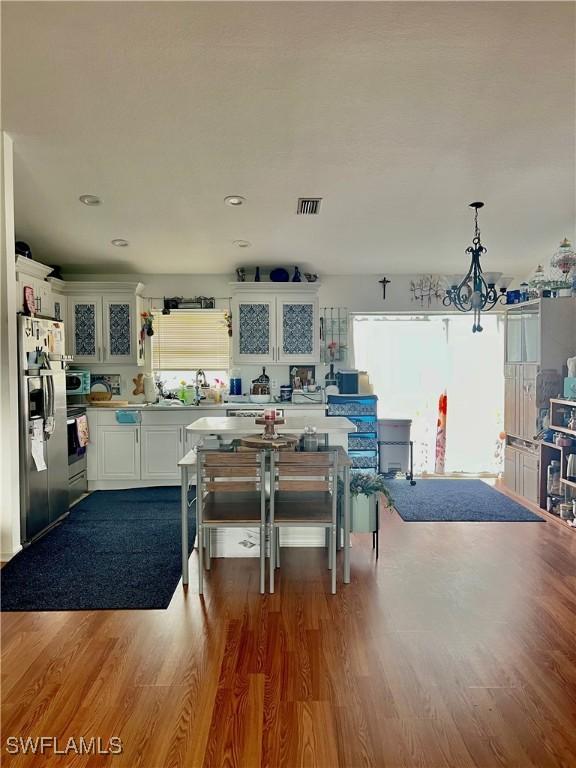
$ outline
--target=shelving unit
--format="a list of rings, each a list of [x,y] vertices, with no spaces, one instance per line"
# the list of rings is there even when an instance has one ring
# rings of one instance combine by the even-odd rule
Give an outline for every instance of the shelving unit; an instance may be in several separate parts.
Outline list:
[[[543,298],[507,307],[506,312],[504,379],[505,388],[504,428],[506,439],[503,482],[507,489],[541,508],[546,509],[545,485],[543,492],[541,478],[556,447],[542,448],[536,437],[539,433],[551,399],[557,397],[562,390],[563,370],[567,359],[576,353],[576,299],[571,297],[561,298]]]
[[[560,464],[560,482],[564,489],[564,493],[555,495],[556,499],[569,501],[576,497],[576,482],[566,478],[568,457],[571,453],[576,453],[576,445],[568,446],[559,446],[554,443],[543,441],[540,445],[539,507],[548,515],[559,521],[561,519],[547,511],[547,500],[549,495],[547,491],[547,469],[551,460],[558,460]],[[576,410],[576,401],[557,398],[551,398],[550,403],[550,429],[557,432],[576,438],[576,431],[565,426],[566,418],[566,412]],[[573,526],[565,526],[575,530]]]

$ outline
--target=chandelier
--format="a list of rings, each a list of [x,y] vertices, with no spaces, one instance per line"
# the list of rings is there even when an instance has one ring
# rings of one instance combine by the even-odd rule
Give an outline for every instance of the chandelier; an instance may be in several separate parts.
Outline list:
[[[499,300],[504,304],[506,290],[513,278],[502,277],[502,273],[493,272],[489,273],[483,273],[480,263],[480,256],[488,251],[481,243],[480,230],[478,224],[478,210],[484,206],[484,202],[473,202],[468,206],[474,209],[474,235],[471,246],[466,249],[466,253],[471,254],[471,264],[465,276],[454,275],[446,277],[447,286],[443,304],[447,307],[452,306],[461,312],[473,312],[473,333],[480,332],[484,329],[480,325],[481,312],[491,310]]]
[[[576,266],[576,250],[573,249],[570,242],[567,238],[564,238],[555,254],[553,256],[551,260],[551,266],[564,274],[564,281],[569,284],[570,282],[569,276]]]

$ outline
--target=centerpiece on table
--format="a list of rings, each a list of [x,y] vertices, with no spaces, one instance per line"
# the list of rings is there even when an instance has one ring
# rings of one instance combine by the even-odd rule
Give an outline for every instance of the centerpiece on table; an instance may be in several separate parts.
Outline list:
[[[351,530],[356,533],[368,533],[376,531],[376,505],[379,498],[384,498],[386,507],[391,506],[393,500],[382,476],[375,473],[353,471],[351,475],[350,484]]]
[[[265,409],[263,418],[259,417],[255,418],[255,424],[265,426],[264,432],[260,435],[251,435],[241,438],[241,444],[247,447],[256,448],[269,448],[274,449],[293,448],[298,441],[297,436],[277,434],[276,425],[281,425],[285,423],[284,418],[279,415],[276,409]]]

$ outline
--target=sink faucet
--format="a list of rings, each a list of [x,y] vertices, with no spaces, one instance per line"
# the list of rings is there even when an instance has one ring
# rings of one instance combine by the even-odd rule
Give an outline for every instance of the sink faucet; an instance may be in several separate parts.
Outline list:
[[[207,387],[207,382],[205,373],[202,369],[198,369],[195,376],[195,405],[198,406],[201,400],[200,393],[200,387],[202,386]]]

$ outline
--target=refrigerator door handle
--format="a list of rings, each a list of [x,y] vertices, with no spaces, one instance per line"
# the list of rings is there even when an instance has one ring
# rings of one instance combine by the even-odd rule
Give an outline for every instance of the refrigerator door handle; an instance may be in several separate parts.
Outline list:
[[[54,407],[54,382],[52,376],[47,376],[43,381],[44,420],[44,427],[45,439],[48,440],[53,433],[55,428]]]

